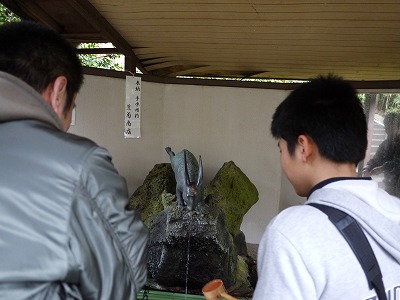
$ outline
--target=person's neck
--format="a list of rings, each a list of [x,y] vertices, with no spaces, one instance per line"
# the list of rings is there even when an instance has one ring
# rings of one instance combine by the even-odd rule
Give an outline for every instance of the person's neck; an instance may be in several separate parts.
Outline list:
[[[352,178],[357,177],[357,174],[355,165],[351,163],[338,163],[326,160],[322,160],[314,170],[312,177],[313,185],[314,186],[321,182],[331,178],[346,177]]]

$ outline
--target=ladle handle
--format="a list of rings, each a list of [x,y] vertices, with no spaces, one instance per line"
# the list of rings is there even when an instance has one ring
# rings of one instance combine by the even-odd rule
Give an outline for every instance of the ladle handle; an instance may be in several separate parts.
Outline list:
[[[238,299],[232,296],[231,296],[228,294],[224,292],[220,294],[222,295],[221,296],[227,300],[238,300]]]

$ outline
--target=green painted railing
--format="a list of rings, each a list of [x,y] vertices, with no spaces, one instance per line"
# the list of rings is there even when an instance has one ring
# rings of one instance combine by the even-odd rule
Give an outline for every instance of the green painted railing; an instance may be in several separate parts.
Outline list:
[[[137,296],[137,300],[191,300],[200,299],[204,300],[205,299],[203,295],[197,295],[181,293],[176,293],[168,292],[153,290],[143,290],[139,292]]]
[[[180,293],[177,293],[169,292],[154,290],[143,290],[139,292],[137,296],[137,300],[193,300],[200,299],[204,300],[206,298],[202,295]],[[251,300],[251,298],[241,298],[240,296],[239,300]]]

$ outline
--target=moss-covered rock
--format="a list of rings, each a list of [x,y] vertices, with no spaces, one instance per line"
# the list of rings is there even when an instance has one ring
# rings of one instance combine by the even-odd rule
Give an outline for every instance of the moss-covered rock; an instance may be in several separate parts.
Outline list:
[[[153,217],[163,210],[167,206],[171,205],[174,197],[176,185],[175,176],[170,163],[162,163],[160,164],[156,164],[146,177],[143,183],[133,194],[130,198],[129,204],[129,208],[135,210],[140,214],[141,218],[148,227]]]
[[[251,289],[251,285],[248,279],[249,270],[248,267],[247,263],[244,258],[245,257],[239,256],[238,257],[237,265],[236,282],[236,288],[246,288]]]
[[[164,190],[161,194],[161,201],[164,208],[165,209],[170,206],[172,206],[175,202],[176,204],[176,196],[173,194],[169,193]]]
[[[254,290],[257,280],[257,276],[256,272],[256,268],[255,261],[251,257],[247,256],[238,256],[237,265],[237,269],[235,285],[230,287],[230,294],[240,299],[251,299],[253,295]]]
[[[258,191],[254,184],[249,179],[233,161],[230,161],[223,164],[222,168],[218,172],[214,178],[205,189],[206,203],[211,206],[216,206],[221,208],[225,213],[227,226],[228,230],[234,237],[240,233],[240,227],[244,216],[251,207],[258,201],[259,195]]]
[[[231,160],[225,163],[212,180],[206,187],[204,191],[206,205],[193,211],[188,211],[186,207],[180,207],[176,205],[176,183],[175,176],[170,163],[156,164],[149,173],[142,184],[133,194],[130,199],[130,208],[139,212],[142,219],[149,228],[154,248],[149,255],[154,259],[162,252],[160,247],[168,248],[166,245],[167,241],[172,243],[172,249],[178,253],[172,253],[170,262],[165,263],[163,268],[158,262],[151,264],[150,258],[151,272],[154,278],[150,278],[157,286],[170,284],[181,285],[184,277],[178,276],[177,282],[171,282],[171,275],[163,274],[168,270],[180,266],[181,270],[173,269],[173,274],[184,274],[187,261],[187,222],[191,219],[190,242],[190,266],[188,284],[194,288],[199,288],[207,281],[217,277],[224,279],[226,285],[232,287],[238,295],[251,295],[257,279],[255,263],[247,253],[247,246],[244,234],[239,230],[245,213],[258,201],[258,191],[248,178]],[[232,254],[222,268],[215,268],[215,263],[211,264],[213,271],[205,269],[204,262],[211,263],[210,255],[217,253],[216,260],[220,261],[223,254],[211,247],[220,238],[229,242],[229,246],[219,247],[223,249],[231,249],[227,252]],[[173,228],[184,234],[179,239],[177,234],[165,235],[169,237],[158,244],[154,243],[156,232],[162,233]],[[207,238],[200,238],[200,232],[207,232],[209,224],[218,224],[218,228],[226,229],[224,234],[214,232]],[[200,271],[192,272],[195,268],[195,261],[199,262],[199,270],[206,270],[205,275],[199,278]],[[161,219],[170,220],[170,222],[160,222]]]

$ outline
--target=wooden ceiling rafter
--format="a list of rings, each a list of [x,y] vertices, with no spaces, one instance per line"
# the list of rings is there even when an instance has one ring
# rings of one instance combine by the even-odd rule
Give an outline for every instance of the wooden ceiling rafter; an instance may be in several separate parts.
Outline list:
[[[88,54],[98,54],[119,53],[125,55],[125,69],[132,72],[136,72],[136,67],[144,74],[149,73],[136,56],[131,47],[126,41],[93,6],[88,0],[62,0],[84,19],[92,25],[98,32],[90,32],[76,33],[66,32],[65,28],[58,22],[47,12],[34,1],[26,0],[1,0],[3,4],[22,18],[32,20],[38,21],[47,25],[61,34],[75,46],[81,43],[111,43],[117,48],[87,49],[77,49],[77,53]]]
[[[347,0],[287,0],[283,1],[269,0],[173,0],[155,1],[99,0],[67,0],[61,1],[39,0],[0,0],[21,17],[36,20],[50,25],[73,43],[87,42],[100,43],[110,42],[117,48],[93,49],[79,49],[77,53],[100,54],[120,53],[126,56],[126,69],[134,73],[136,65],[145,75],[172,78],[177,76],[198,77],[220,77],[292,80],[305,80],[323,73],[335,73],[351,81],[365,81],[376,87],[379,80],[385,86],[400,85],[400,2],[396,0],[352,0],[350,4]]]
[[[133,52],[132,47],[128,43],[110,24],[96,9],[89,1],[85,0],[63,0],[70,4],[81,16],[85,18],[100,32],[118,49],[125,55],[125,69],[134,73],[137,67],[142,73],[146,74],[147,71],[140,61]]]

